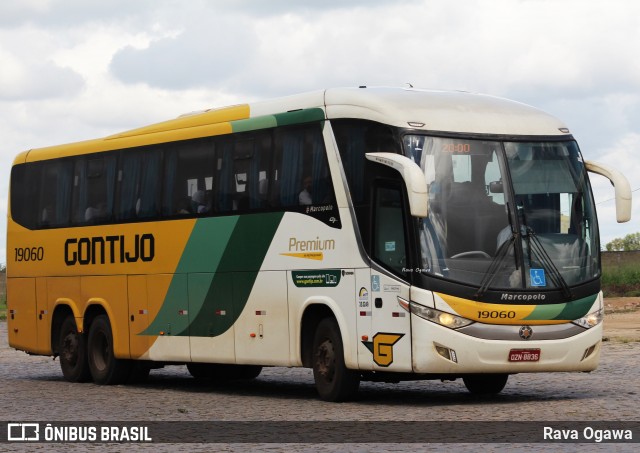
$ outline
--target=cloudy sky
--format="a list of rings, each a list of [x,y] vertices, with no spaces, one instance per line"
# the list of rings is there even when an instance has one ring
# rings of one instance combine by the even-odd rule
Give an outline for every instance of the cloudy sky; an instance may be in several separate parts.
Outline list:
[[[425,0],[419,1],[385,0],[1,0],[0,13],[0,215],[6,219],[9,172],[14,155],[26,149],[99,137],[174,117],[190,111],[335,86],[386,85],[471,91],[503,96],[534,105],[563,119],[578,140],[586,158],[618,167],[628,176],[636,197],[640,196],[640,67],[640,3],[636,0]],[[640,230],[640,203],[635,203],[632,222],[620,225],[615,222],[612,186],[603,177],[592,177],[603,242]],[[6,222],[0,221],[0,263],[6,262]]]

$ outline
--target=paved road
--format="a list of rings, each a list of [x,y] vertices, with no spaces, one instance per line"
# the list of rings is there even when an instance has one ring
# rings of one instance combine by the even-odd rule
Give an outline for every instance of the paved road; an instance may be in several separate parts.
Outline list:
[[[198,382],[191,378],[184,367],[175,366],[152,371],[149,381],[143,385],[106,387],[92,384],[71,384],[63,381],[58,362],[46,357],[33,357],[7,347],[6,322],[0,322],[0,420],[27,421],[39,420],[64,421],[199,421],[203,420],[342,421],[493,421],[503,424],[513,420],[576,421],[640,421],[640,343],[605,343],[599,369],[591,373],[528,374],[512,376],[503,392],[492,400],[476,398],[467,393],[461,381],[443,383],[439,381],[407,382],[398,384],[362,383],[359,401],[337,404],[317,400],[310,369],[266,368],[256,381],[218,385]],[[415,451],[420,445],[393,446],[385,445],[324,444],[322,451],[358,450],[363,451]],[[279,446],[273,444],[253,445],[254,450],[286,451],[305,451],[314,447],[307,445]],[[221,446],[185,444],[184,451],[218,451]],[[70,447],[97,451],[107,448],[104,444],[76,445]],[[52,445],[36,444],[22,451],[46,450]],[[249,451],[246,445],[226,446],[228,451]],[[163,445],[136,446],[156,452],[163,451]],[[567,450],[567,446],[543,444],[545,449]],[[16,444],[0,444],[0,449],[16,451]],[[589,444],[586,451],[599,451],[605,446]],[[478,445],[466,444],[468,451],[478,450]],[[440,450],[451,450],[450,445],[442,444]],[[165,446],[168,451],[176,451],[176,447]],[[543,446],[533,444],[534,450]],[[117,450],[127,449],[121,444]]]

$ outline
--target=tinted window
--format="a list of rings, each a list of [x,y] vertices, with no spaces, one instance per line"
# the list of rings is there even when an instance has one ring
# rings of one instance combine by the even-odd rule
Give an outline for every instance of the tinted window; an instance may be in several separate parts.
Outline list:
[[[212,193],[214,182],[215,157],[213,143],[208,139],[176,143],[168,150],[165,162],[165,181],[163,201],[163,215],[167,217],[189,215],[202,215],[211,213],[215,207],[213,201]]]
[[[30,228],[45,228],[191,216],[219,215],[285,209],[304,212],[336,227],[340,227],[323,139],[321,123],[303,125],[150,146],[19,165],[12,169],[11,194],[12,216],[19,223]],[[305,206],[323,204],[327,208],[310,212]]]
[[[119,221],[134,219],[140,219],[153,218],[159,216],[160,212],[161,180],[161,169],[162,155],[160,150],[152,148],[143,151],[123,152],[120,161],[120,167],[118,171],[118,198],[115,218]]]

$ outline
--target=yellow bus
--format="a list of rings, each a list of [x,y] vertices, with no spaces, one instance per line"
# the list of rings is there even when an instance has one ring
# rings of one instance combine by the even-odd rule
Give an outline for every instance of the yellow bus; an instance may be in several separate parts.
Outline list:
[[[11,172],[7,248],[8,334],[11,347],[30,353],[57,357],[66,380],[118,384],[144,378],[152,367],[183,364],[195,378],[222,379],[257,378],[263,366],[312,367],[319,396],[335,402],[353,397],[361,380],[462,379],[472,393],[499,393],[511,374],[548,371],[590,371],[597,367],[601,347],[603,309],[597,220],[587,170],[607,176],[615,185],[619,221],[629,220],[631,195],[626,178],[613,169],[583,160],[573,136],[561,121],[534,108],[508,100],[476,94],[405,89],[360,87],[325,90],[273,100],[200,112],[99,139],[26,151],[16,156]]]

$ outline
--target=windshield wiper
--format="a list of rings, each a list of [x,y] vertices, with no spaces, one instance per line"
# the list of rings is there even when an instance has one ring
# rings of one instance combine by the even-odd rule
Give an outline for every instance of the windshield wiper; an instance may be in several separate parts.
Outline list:
[[[572,293],[568,285],[558,269],[550,258],[536,234],[529,226],[526,226],[526,235],[529,251],[533,250],[545,268],[549,271],[549,275],[551,280],[555,286],[561,289],[565,299],[570,300],[572,299]],[[531,257],[530,260],[531,265]]]
[[[489,267],[484,275],[479,288],[475,295],[476,298],[481,298],[486,292],[497,275],[507,256],[510,248],[520,234],[511,232],[512,234],[509,239],[501,244],[496,253],[496,255],[491,262]],[[517,263],[516,268],[517,270]]]
[[[506,203],[507,213],[509,223],[509,227],[511,231],[511,236],[499,246],[495,256],[491,262],[481,281],[479,289],[475,294],[475,297],[479,299],[484,295],[497,275],[498,271],[503,264],[508,254],[510,248],[515,242],[520,235],[515,229],[512,221],[511,210],[509,203]],[[518,271],[519,261],[516,256],[515,265],[515,269]]]
[[[523,235],[527,240],[529,265],[531,268],[531,252],[533,251],[538,257],[545,269],[549,271],[550,279],[555,286],[561,289],[566,300],[569,300],[573,297],[571,291],[564,278],[547,253],[535,232],[527,223],[525,213],[524,205],[520,205],[518,210],[520,221],[523,228]]]

